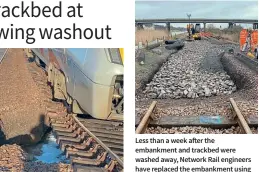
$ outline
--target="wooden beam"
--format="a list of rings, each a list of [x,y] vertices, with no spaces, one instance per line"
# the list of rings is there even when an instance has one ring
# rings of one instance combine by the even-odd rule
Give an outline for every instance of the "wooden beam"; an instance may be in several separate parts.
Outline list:
[[[140,122],[136,130],[136,134],[142,134],[144,133],[146,129],[149,124],[151,117],[151,115],[156,106],[157,102],[158,101],[153,101],[148,110]]]
[[[237,120],[239,124],[239,125],[243,131],[244,133],[248,134],[252,134],[252,130],[251,132],[250,128],[247,123],[244,117],[241,113],[241,112],[238,107],[236,103],[233,98],[230,98],[231,105],[237,118]]]
[[[238,126],[238,122],[237,121],[233,119],[229,119],[228,117],[219,115],[212,115],[214,116],[206,115],[200,115],[198,116],[163,116],[159,119],[150,121],[149,126],[150,127],[161,127],[168,128],[177,127],[194,126],[198,126],[214,128],[219,128],[217,129],[224,128],[229,128],[233,126]],[[249,121],[249,126],[252,127],[258,127],[258,118],[255,116],[249,116],[246,121]],[[136,118],[136,124],[134,125],[138,126],[140,122],[140,118]]]

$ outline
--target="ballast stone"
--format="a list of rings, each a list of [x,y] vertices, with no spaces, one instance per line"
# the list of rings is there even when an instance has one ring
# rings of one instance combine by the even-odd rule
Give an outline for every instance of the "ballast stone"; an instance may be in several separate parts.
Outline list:
[[[198,42],[186,42],[186,46],[182,50],[177,53],[173,54],[171,58],[166,62],[154,76],[152,80],[143,92],[147,98],[151,98],[155,97],[152,93],[157,94],[161,98],[170,98],[174,99],[185,98],[193,99],[199,97],[207,97],[221,95],[227,95],[232,93],[236,91],[236,87],[234,83],[231,79],[229,75],[225,72],[219,59],[221,57],[217,56],[223,51],[221,46],[211,44],[207,41],[202,40]],[[166,92],[161,94],[161,90],[166,90]],[[209,58],[206,60],[204,59]]]

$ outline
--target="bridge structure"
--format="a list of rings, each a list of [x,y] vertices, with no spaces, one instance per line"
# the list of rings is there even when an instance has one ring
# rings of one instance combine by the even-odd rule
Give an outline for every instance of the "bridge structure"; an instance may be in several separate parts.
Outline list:
[[[136,18],[135,23],[138,28],[143,28],[143,25],[146,24],[161,23],[165,23],[168,31],[170,31],[170,27],[171,23],[203,23],[204,25],[204,30],[205,32],[207,22],[208,23],[227,23],[229,24],[229,28],[232,28],[234,24],[239,23],[247,24],[251,24],[253,25],[253,29],[258,29],[258,20],[256,19],[211,19],[195,18],[191,18],[190,20],[186,18],[167,18],[165,19],[137,19]]]

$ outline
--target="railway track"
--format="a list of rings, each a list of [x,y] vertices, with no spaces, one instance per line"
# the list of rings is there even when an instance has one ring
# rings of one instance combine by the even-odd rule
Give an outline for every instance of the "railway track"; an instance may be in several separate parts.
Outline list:
[[[236,133],[241,127],[242,133],[252,133],[250,128],[258,128],[258,119],[257,114],[249,114],[245,119],[238,108],[234,100],[229,97],[225,100],[228,101],[227,106],[223,104],[218,111],[216,108],[218,105],[208,110],[208,115],[203,115],[206,110],[205,108],[202,112],[203,113],[198,115],[191,112],[191,108],[184,110],[179,112],[181,105],[176,105],[177,107],[175,111],[172,110],[172,114],[167,113],[170,111],[170,107],[163,112],[161,117],[156,119],[154,113],[158,102],[162,104],[166,103],[159,99],[155,99],[152,103],[144,116],[140,117],[136,117],[135,124],[137,134],[146,133],[183,133],[194,132],[203,133],[203,131],[209,133],[230,133]],[[233,58],[235,58],[250,69],[257,73],[257,68],[258,64],[257,61],[251,59],[241,53],[237,53],[239,51],[229,52],[229,53],[233,54]],[[219,115],[212,111],[215,109],[218,113],[223,113],[227,112],[221,109],[226,109],[227,111],[231,109],[230,116],[232,115],[233,119],[229,119],[229,115]],[[214,40],[220,43],[219,41],[214,38],[206,38],[209,39]],[[160,107],[156,115],[161,113],[161,109]],[[185,111],[186,115],[181,112]],[[180,114],[177,114],[177,109]],[[171,106],[174,106],[173,102]],[[244,112],[245,116],[247,114]],[[215,113],[214,115],[210,113]],[[224,52],[228,53],[227,51]],[[203,108],[202,106],[199,107]]]
[[[230,98],[229,104],[231,108],[233,117],[233,120],[220,116],[185,116],[181,117],[177,116],[172,116],[162,117],[158,119],[155,119],[154,114],[155,108],[156,110],[157,102],[153,101],[146,113],[141,119],[137,119],[136,124],[136,134],[142,134],[146,132],[147,127],[157,127],[157,126],[166,128],[179,127],[194,126],[198,126],[221,129],[222,128],[228,128],[234,126],[238,126],[242,129],[242,133],[248,134],[252,134],[250,127],[254,127],[257,128],[258,126],[258,119],[256,116],[248,117],[246,120],[245,118],[242,114],[233,98]]]
[[[51,126],[57,139],[57,142],[62,150],[65,152],[67,158],[71,158],[71,164],[75,171],[85,170],[92,171],[90,170],[101,171],[111,171],[118,172],[123,170],[123,130],[121,122],[115,122],[105,121],[93,119],[87,119],[78,117],[74,114],[67,114],[62,113],[54,116],[49,114]]]
[[[56,137],[58,146],[70,160],[73,171],[101,171],[116,172],[123,171],[123,122],[99,120],[74,114],[67,114],[66,104],[63,102],[57,102],[53,101],[50,87],[47,84],[47,80],[45,76],[45,72],[34,63],[28,63],[28,67],[34,80],[39,87],[39,88],[46,96],[44,97],[46,104],[46,115],[48,118],[47,123],[52,128],[53,132]],[[31,58],[29,61],[33,61]]]
[[[0,48],[0,63],[1,63],[5,56],[8,50],[7,48]]]

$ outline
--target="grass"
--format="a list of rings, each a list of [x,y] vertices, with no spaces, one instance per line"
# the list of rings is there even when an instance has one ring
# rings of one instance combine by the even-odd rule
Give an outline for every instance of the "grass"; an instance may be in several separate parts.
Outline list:
[[[233,42],[239,43],[240,33],[242,29],[241,27],[235,27],[232,29],[227,29],[221,30],[217,28],[211,28],[206,31],[213,33],[214,36],[220,36],[225,39]]]
[[[153,41],[157,39],[168,39],[169,37],[169,35],[167,31],[165,30],[137,30],[135,33],[135,45],[138,45],[139,42],[142,42],[143,45],[145,45],[147,41],[149,42]]]

